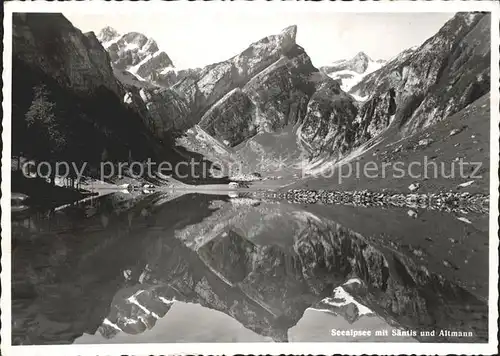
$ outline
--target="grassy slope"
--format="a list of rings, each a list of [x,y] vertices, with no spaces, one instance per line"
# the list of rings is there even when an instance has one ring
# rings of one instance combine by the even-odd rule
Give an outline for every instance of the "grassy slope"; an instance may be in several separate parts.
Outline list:
[[[472,180],[476,181],[471,185],[461,189],[472,193],[477,192],[487,193],[489,189],[489,146],[490,114],[489,93],[474,102],[459,112],[405,139],[398,140],[397,127],[390,128],[382,137],[382,141],[356,158],[361,168],[359,178],[354,174],[347,178],[340,179],[338,168],[330,178],[318,177],[309,177],[287,187],[294,188],[344,190],[383,190],[401,192],[409,192],[408,186],[416,181],[421,184],[420,192],[434,192],[446,190],[457,190],[457,185]],[[456,157],[463,158],[464,162],[482,162],[481,179],[461,178],[458,163],[454,162],[456,171],[455,178],[444,178],[440,173],[435,179],[432,173],[434,168],[429,168],[429,179],[424,179],[424,171],[423,167],[424,157],[430,162],[437,162],[439,171],[443,162],[446,176],[450,174],[453,161]],[[406,173],[410,162],[422,162],[422,168],[416,166],[411,170],[415,174],[419,174],[423,177],[415,179],[407,175],[401,178],[394,178],[393,174],[399,175],[391,166],[387,166],[384,179],[381,167],[378,178],[369,178],[363,175],[363,167],[372,160],[380,168],[383,162],[393,163],[399,161],[405,162]],[[418,146],[418,142],[426,138],[432,139],[433,143],[426,147]],[[451,130],[466,127],[461,132],[453,136],[449,136]],[[347,175],[348,168],[344,166],[343,175]],[[353,160],[351,164],[354,172],[356,166]],[[403,145],[401,151],[397,152],[399,145]],[[375,175],[375,171],[370,171],[370,175]]]

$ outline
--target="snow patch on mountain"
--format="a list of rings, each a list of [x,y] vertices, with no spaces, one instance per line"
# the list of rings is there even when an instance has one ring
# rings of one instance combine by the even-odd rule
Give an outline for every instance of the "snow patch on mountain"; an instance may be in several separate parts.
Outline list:
[[[138,63],[135,65],[128,68],[128,71],[132,73],[133,74],[137,75],[137,72],[142,65],[143,65],[153,58],[159,55],[162,51],[158,51],[152,54],[149,54]],[[169,66],[162,70],[164,70],[172,67]]]
[[[178,74],[178,73],[183,71],[187,71],[191,70],[191,68],[187,68],[171,67],[166,67],[159,73],[162,74],[166,74],[173,73]]]
[[[350,284],[360,284],[362,283],[359,279],[355,278],[351,279],[342,285],[334,289],[334,296],[323,299],[320,303],[326,306],[331,306],[335,310],[344,306],[351,304],[351,303],[355,305],[358,311],[359,316],[365,315],[369,316],[375,313],[370,309],[353,298],[344,288]],[[325,308],[308,308],[316,311],[326,312],[330,313],[333,310]]]
[[[106,42],[102,42],[103,47],[106,49],[110,47],[112,45],[116,43],[120,40],[121,36],[119,36]]]

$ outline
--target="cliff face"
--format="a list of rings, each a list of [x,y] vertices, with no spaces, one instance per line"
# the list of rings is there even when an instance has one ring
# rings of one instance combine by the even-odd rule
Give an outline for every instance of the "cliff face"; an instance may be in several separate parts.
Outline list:
[[[144,122],[151,132],[159,139],[165,139],[172,136],[173,132],[185,129],[195,124],[189,120],[189,108],[186,103],[178,93],[168,88],[157,88],[153,89],[143,88],[139,88],[132,86],[128,86],[123,100],[126,105],[140,112]]]
[[[489,70],[490,56],[490,42],[489,33],[491,17],[487,14],[479,13],[459,13],[446,23],[435,36],[430,38],[418,48],[407,51],[378,71],[367,77],[360,83],[351,89],[352,94],[370,97],[361,110],[361,123],[366,126],[372,125],[371,136],[381,133],[393,121],[403,136],[409,135],[459,111],[489,91],[490,74]]]
[[[332,80],[326,80],[319,83],[316,91],[311,97],[307,107],[307,112],[303,124],[300,128],[299,134],[302,140],[308,145],[310,152],[314,155],[325,153],[339,157],[345,153],[351,148],[356,145],[354,120],[357,113],[357,108],[353,103],[350,96],[341,90],[339,84]]]
[[[155,157],[160,148],[156,139],[151,135],[136,112],[125,107],[121,101],[124,93],[113,72],[108,55],[93,33],[83,34],[60,14],[29,14],[15,14],[13,18],[13,142],[14,155],[20,152],[40,158],[51,159],[70,158],[94,162],[100,160],[103,152],[107,152],[109,159],[126,159],[130,151],[134,157]],[[50,125],[58,139],[57,150],[53,147],[44,152],[37,152],[33,146],[34,138],[41,133],[35,131],[36,125],[29,125],[26,115],[38,95],[37,109],[44,108],[52,115],[37,118],[43,121],[51,119]]]
[[[61,86],[69,88],[78,93],[91,93],[101,86],[105,87],[115,94],[119,95],[119,87],[113,74],[108,56],[93,33],[83,34],[70,23],[64,16],[55,14],[31,14],[16,14],[13,19],[13,55],[29,65],[40,69],[47,75],[55,79]]]

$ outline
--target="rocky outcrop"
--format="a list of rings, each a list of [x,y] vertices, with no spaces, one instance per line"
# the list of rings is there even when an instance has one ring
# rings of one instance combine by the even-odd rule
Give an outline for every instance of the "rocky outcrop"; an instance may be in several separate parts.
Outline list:
[[[168,88],[157,88],[153,89],[141,88],[140,89],[134,86],[127,86],[127,92],[124,96],[124,103],[135,110],[139,111],[146,125],[156,137],[163,140],[171,136],[173,132],[184,129],[195,123],[188,121],[189,117],[189,109],[183,99],[174,91]]]
[[[336,154],[344,151],[353,144],[352,140],[351,123],[356,115],[356,109],[352,103],[352,98],[341,91],[339,85],[329,77],[318,72],[303,49],[294,43],[296,28],[290,27],[277,36],[264,39],[254,44],[240,55],[211,69],[211,74],[219,79],[213,79],[214,90],[227,90],[227,84],[247,80],[243,87],[233,89],[210,107],[203,116],[199,124],[207,132],[222,141],[227,141],[233,147],[257,134],[278,132],[289,126],[299,125],[300,141],[306,149],[318,153]],[[230,73],[234,63],[241,63],[237,66],[242,68],[238,73],[245,73],[243,77],[236,75],[231,79]],[[196,102],[197,89],[189,94],[188,101]],[[247,58],[256,54],[262,54],[268,57],[253,59]],[[240,64],[249,62],[255,66],[250,67]],[[328,142],[320,142],[329,133]],[[280,47],[272,49],[271,45]],[[259,72],[264,65],[268,66]]]
[[[170,69],[171,60],[165,52],[156,52],[149,58],[148,56],[144,63],[139,63],[136,69],[136,73],[139,77],[148,79],[149,77],[154,82],[157,75],[158,76],[157,72],[159,68],[163,68],[160,74],[166,69]]]
[[[296,124],[306,112],[308,99],[314,90],[314,85],[309,82],[309,76],[316,71],[304,51],[297,46],[294,52],[286,52],[284,56],[247,82],[242,89],[235,89],[225,96],[210,108],[201,120],[200,125],[208,132],[223,140],[226,140],[233,146],[253,136],[259,132],[274,132],[287,126]]]
[[[457,112],[489,91],[490,72],[489,67],[490,60],[489,33],[491,16],[483,13],[458,13],[441,28],[439,32],[417,48],[406,51],[378,71],[367,77],[350,91],[357,95],[371,97],[363,106],[361,124],[366,127],[373,126],[369,131],[371,137],[382,132],[392,123],[398,127],[398,131],[403,135],[409,135]]]
[[[317,90],[311,97],[307,107],[307,112],[298,133],[299,137],[308,147],[313,156],[323,153],[327,153],[335,157],[339,157],[345,153],[355,145],[356,132],[353,123],[357,113],[357,109],[350,96],[342,91],[338,83],[328,78],[330,80],[322,80],[317,86]]]
[[[183,80],[175,85],[173,89],[184,95],[186,100],[192,109],[193,113],[199,115],[200,120],[203,113],[213,104],[229,92],[237,87],[243,86],[253,77],[279,59],[285,53],[295,46],[296,26],[292,26],[282,31],[280,34],[267,37],[250,45],[245,51],[229,60],[207,66],[200,73],[198,79],[193,79]]]
[[[359,111],[359,117],[356,123],[356,140],[359,145],[377,136],[381,132],[389,126],[394,119],[396,110],[395,95],[395,90],[390,90],[379,97],[369,100],[366,104],[362,105]]]
[[[109,26],[107,26],[102,29],[101,30],[98,35],[98,39],[103,43],[110,43],[114,40],[119,38],[120,36],[118,32],[113,28]]]
[[[312,64],[309,58],[301,46],[296,46],[289,51],[285,53],[285,56],[255,77],[245,85],[244,89],[255,104],[256,108],[256,123],[259,127],[259,131],[264,132],[274,132],[289,125],[294,125],[301,121],[307,110],[307,103],[315,89],[313,75],[318,74],[317,70]]]
[[[171,87],[178,82],[184,79],[197,79],[199,74],[202,69],[200,68],[196,68],[180,69],[173,67],[167,67],[160,72],[156,72],[152,77],[153,82],[160,86],[167,87]]]

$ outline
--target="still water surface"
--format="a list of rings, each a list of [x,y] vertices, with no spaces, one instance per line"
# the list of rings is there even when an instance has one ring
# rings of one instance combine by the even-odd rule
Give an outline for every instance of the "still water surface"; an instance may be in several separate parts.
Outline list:
[[[161,193],[133,196],[117,193],[49,212],[32,212],[14,216],[12,224],[12,320],[14,344],[121,343],[154,342],[285,342],[318,341],[487,342],[488,315],[488,215],[467,214],[467,223],[454,214],[423,210],[410,217],[406,210],[341,206],[295,205],[284,202],[220,195],[188,194],[177,196]],[[350,332],[371,330],[371,335],[352,336],[332,335],[332,330]],[[470,336],[462,337],[439,335],[440,330],[469,332]],[[436,336],[421,335],[420,331],[434,331]]]

